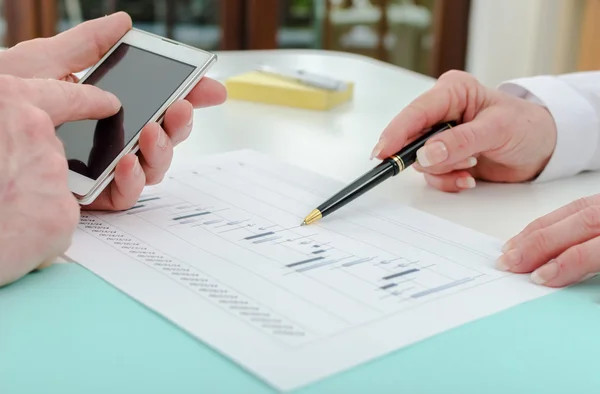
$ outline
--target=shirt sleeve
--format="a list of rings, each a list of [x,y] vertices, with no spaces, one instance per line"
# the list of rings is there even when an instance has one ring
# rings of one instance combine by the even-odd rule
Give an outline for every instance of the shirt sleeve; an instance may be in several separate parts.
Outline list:
[[[560,178],[572,176],[585,171],[594,171],[600,169],[600,72],[581,72],[554,76],[539,76],[508,81],[499,86],[499,90],[525,99],[543,106],[549,111],[553,118],[557,129],[557,141],[555,149],[547,165],[534,182],[544,182]]]

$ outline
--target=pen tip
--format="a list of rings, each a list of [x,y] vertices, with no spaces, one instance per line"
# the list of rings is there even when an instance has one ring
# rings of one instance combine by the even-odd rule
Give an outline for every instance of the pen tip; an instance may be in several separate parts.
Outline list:
[[[322,214],[321,213],[318,209],[314,209],[304,220],[301,225],[302,226],[308,225],[322,218]]]

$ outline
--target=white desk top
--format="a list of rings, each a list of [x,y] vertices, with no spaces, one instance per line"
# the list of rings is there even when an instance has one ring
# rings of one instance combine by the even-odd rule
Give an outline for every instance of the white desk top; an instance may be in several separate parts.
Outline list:
[[[229,76],[249,70],[261,64],[285,67],[296,67],[346,78],[356,83],[355,98],[352,103],[328,112],[317,112],[241,102],[229,101],[218,107],[196,111],[194,130],[188,141],[176,148],[174,163],[201,155],[250,148],[279,158],[296,165],[346,182],[350,181],[375,164],[367,159],[384,126],[410,101],[433,85],[434,80],[388,64],[360,56],[342,53],[306,50],[259,51],[219,52],[219,60],[208,75],[221,80]],[[503,239],[509,238],[534,219],[580,197],[600,193],[600,173],[586,173],[573,178],[538,185],[521,184],[517,185],[487,184],[479,182],[475,189],[456,194],[443,193],[429,187],[420,175],[410,169],[391,181],[379,186],[373,193],[381,193],[419,209]]]
[[[352,103],[329,112],[318,112],[242,102],[229,101],[218,107],[196,111],[195,128],[189,140],[176,149],[174,162],[199,155],[249,148],[277,157],[293,164],[346,182],[350,181],[375,164],[369,160],[370,152],[386,124],[414,98],[433,85],[434,80],[388,64],[354,55],[305,50],[278,50],[270,51],[219,52],[219,60],[208,75],[220,79],[251,69],[262,63],[274,66],[303,68],[352,80],[356,83],[355,99]],[[575,199],[600,192],[600,174],[591,173],[568,179],[540,185],[508,185],[479,183],[475,189],[456,194],[443,193],[428,186],[421,175],[410,169],[404,173],[378,187],[373,192],[384,193],[400,202],[502,239],[508,239],[532,220]]]

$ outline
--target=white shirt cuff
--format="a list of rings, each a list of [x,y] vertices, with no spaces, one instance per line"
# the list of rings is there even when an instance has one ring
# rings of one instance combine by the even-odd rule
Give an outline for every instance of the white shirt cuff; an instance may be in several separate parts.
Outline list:
[[[544,182],[560,178],[573,176],[587,169],[598,147],[598,133],[600,122],[594,109],[581,93],[559,78],[551,76],[536,76],[508,81],[500,85],[498,89],[515,96],[525,98],[529,95],[535,96],[531,100],[547,108],[553,118],[557,128],[557,140],[555,149],[547,165],[534,182]]]

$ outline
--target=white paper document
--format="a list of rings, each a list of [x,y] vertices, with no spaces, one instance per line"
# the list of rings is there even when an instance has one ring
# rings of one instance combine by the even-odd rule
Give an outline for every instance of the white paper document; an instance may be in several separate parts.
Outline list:
[[[299,226],[306,214],[344,186],[340,183],[282,163],[252,151],[240,151],[202,159],[190,168],[173,169],[160,185],[147,188],[137,205],[126,212],[84,212],[68,256],[278,389],[286,392],[384,355],[441,332],[555,291],[529,282],[528,278],[494,270],[494,261],[500,254],[500,241],[405,206],[376,199],[369,193],[313,225]]]

